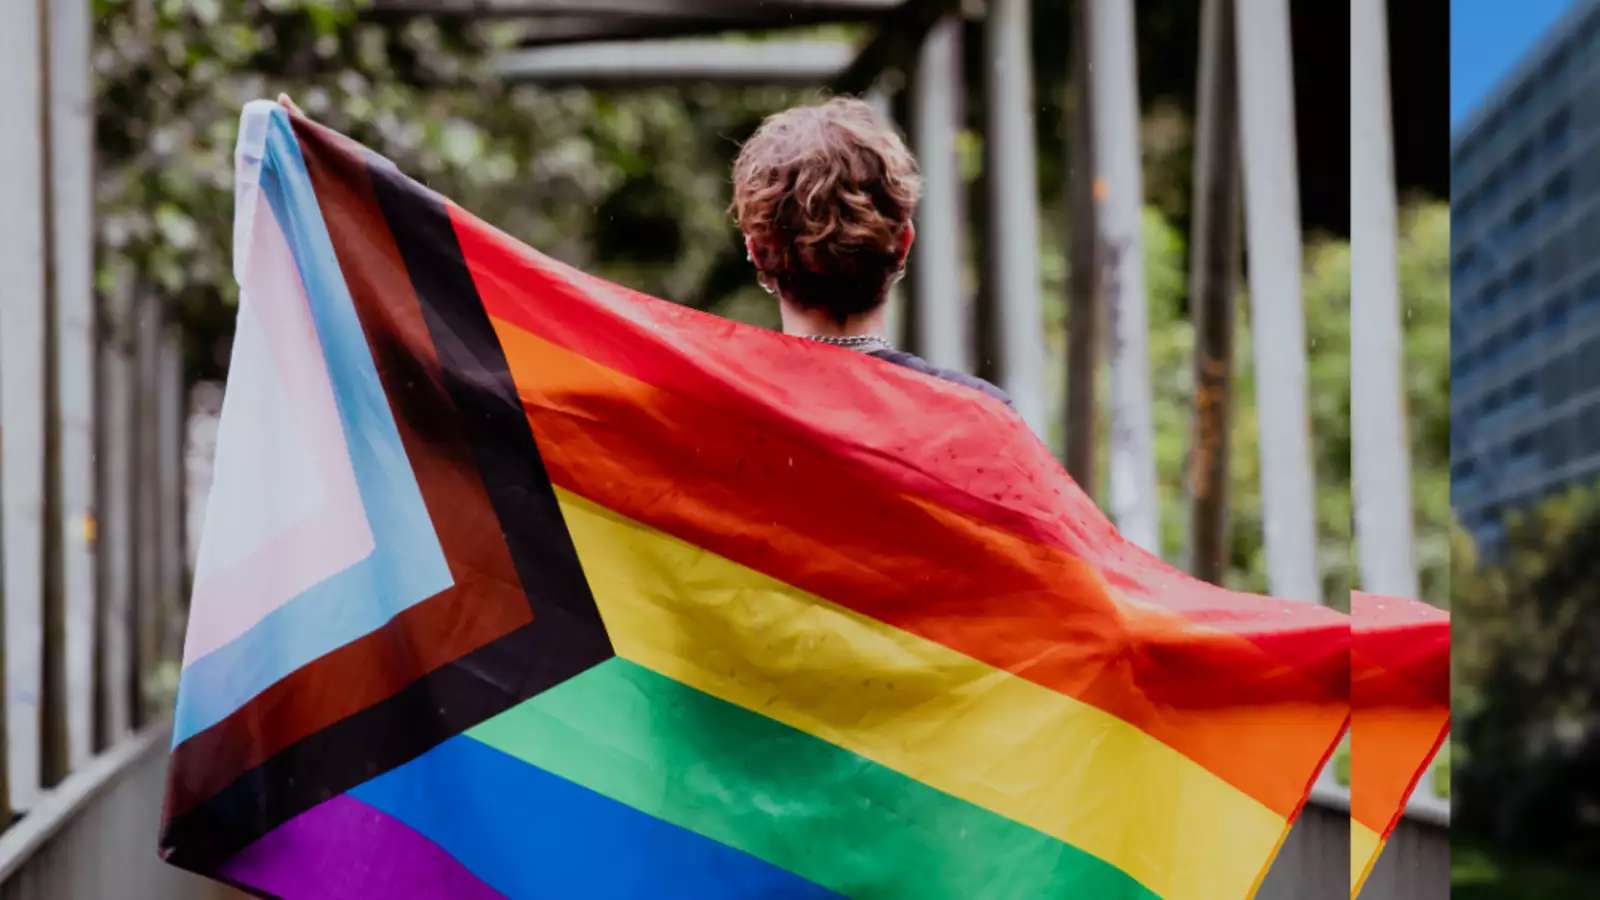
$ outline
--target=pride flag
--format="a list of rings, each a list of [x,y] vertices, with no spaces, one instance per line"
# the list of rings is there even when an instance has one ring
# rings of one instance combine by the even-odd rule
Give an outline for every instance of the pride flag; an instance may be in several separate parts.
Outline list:
[[[1009,408],[972,390],[876,359],[736,323],[628,291],[540,255],[409,179],[371,150],[269,103],[246,107],[238,146],[237,273],[243,291],[177,704],[162,851],[172,863],[269,895],[288,897],[1248,897],[1254,890],[1349,718],[1347,619],[1320,606],[1229,592],[1191,579],[1124,541]]]
[[[1351,897],[1358,895],[1405,810],[1410,797],[1445,738],[1449,724],[1449,618],[1446,612],[1413,600],[1352,591],[1351,698]]]

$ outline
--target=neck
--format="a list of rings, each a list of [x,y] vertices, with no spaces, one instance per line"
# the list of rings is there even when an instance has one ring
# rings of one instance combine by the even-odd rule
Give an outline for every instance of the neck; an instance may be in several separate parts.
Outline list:
[[[870,311],[848,318],[842,323],[815,309],[799,307],[783,299],[779,304],[782,323],[782,331],[786,334],[800,336],[824,336],[835,337],[864,336],[885,337],[885,306],[881,305]]]

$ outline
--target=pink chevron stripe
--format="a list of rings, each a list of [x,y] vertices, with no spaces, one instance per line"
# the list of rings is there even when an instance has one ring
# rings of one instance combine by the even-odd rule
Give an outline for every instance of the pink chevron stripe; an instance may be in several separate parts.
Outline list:
[[[374,547],[305,292],[283,233],[268,204],[260,201],[255,210],[229,397],[252,405],[252,416],[224,417],[224,423],[245,423],[246,431],[220,434],[217,452],[217,496],[232,492],[208,508],[251,509],[255,514],[214,521],[209,515],[197,570],[184,656],[184,666],[238,637],[284,603],[371,553]],[[281,487],[293,483],[300,489],[286,494]],[[275,493],[263,493],[266,484],[279,486]],[[268,434],[250,433],[248,428],[266,429]]]

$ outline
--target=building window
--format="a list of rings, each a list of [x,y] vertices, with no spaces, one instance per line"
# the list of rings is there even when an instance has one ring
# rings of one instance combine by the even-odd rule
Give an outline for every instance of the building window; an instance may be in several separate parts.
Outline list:
[[[1507,287],[1510,292],[1517,295],[1521,298],[1532,288],[1534,270],[1531,258],[1526,258],[1513,267],[1508,280]]]
[[[1546,465],[1553,466],[1563,465],[1570,458],[1571,452],[1570,440],[1565,419],[1549,423],[1541,432],[1541,442],[1543,446],[1543,458]]]
[[[1554,216],[1564,212],[1567,207],[1570,198],[1571,180],[1569,173],[1563,171],[1550,179],[1546,184],[1543,193],[1543,204],[1547,216]]]
[[[1501,342],[1499,337],[1493,336],[1484,341],[1478,352],[1479,362],[1485,365],[1493,365],[1501,351]]]
[[[1504,177],[1502,168],[1496,168],[1485,178],[1479,193],[1479,202],[1485,206],[1492,206],[1498,198]]]
[[[1511,157],[1507,165],[1507,178],[1513,180],[1519,178],[1524,172],[1532,161],[1534,154],[1534,143],[1532,137],[1518,146]]]
[[[1577,457],[1588,456],[1600,448],[1600,409],[1596,409],[1594,403],[1588,408],[1584,409],[1573,417],[1574,434],[1579,437],[1579,445],[1575,448]]]
[[[1588,313],[1600,307],[1600,273],[1594,273],[1585,279],[1580,289],[1578,308],[1581,312]]]
[[[1546,120],[1543,137],[1546,152],[1552,154],[1561,152],[1569,143],[1571,132],[1571,116],[1570,109],[1564,107]]]
[[[1600,363],[1593,354],[1600,353],[1600,337],[1591,337],[1574,350],[1571,363],[1574,391],[1600,388]],[[1600,415],[1600,407],[1590,410],[1590,413]]]
[[[1541,81],[1552,83],[1558,83],[1566,76],[1569,59],[1569,50],[1567,46],[1563,46],[1553,54],[1543,66],[1539,77]]]
[[[1525,237],[1528,227],[1534,219],[1536,210],[1535,200],[1529,199],[1517,205],[1508,216],[1506,225],[1508,237],[1514,240]]]
[[[1504,284],[1496,279],[1485,285],[1479,295],[1478,304],[1483,311],[1490,311],[1498,305],[1504,293]]]
[[[1554,406],[1564,401],[1572,393],[1572,385],[1569,359],[1568,355],[1556,355],[1546,362],[1541,372],[1543,402],[1547,406]]]
[[[1558,337],[1570,318],[1570,299],[1565,295],[1560,295],[1546,303],[1543,312],[1542,330],[1549,337]]]
[[[1457,253],[1452,264],[1453,277],[1459,279],[1463,278],[1469,275],[1478,262],[1478,255],[1475,249],[1469,246]]]

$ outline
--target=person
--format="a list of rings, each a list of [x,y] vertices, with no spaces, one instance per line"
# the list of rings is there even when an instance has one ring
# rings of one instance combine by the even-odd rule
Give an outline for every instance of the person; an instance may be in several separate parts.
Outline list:
[[[966,373],[940,368],[913,354],[893,347],[885,335],[885,309],[889,289],[903,274],[915,234],[913,217],[920,193],[919,165],[898,134],[858,98],[836,97],[814,105],[799,106],[768,116],[741,148],[734,164],[731,212],[744,237],[746,251],[761,286],[777,298],[784,333],[849,348],[883,360],[975,389],[1010,405],[1011,399],[995,385]]]

